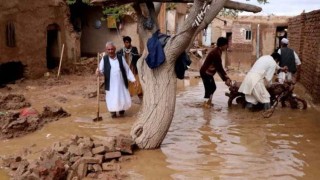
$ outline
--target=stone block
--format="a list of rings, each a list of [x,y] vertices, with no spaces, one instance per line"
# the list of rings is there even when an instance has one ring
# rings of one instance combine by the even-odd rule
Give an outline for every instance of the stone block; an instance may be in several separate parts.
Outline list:
[[[81,179],[85,177],[87,173],[87,169],[88,167],[86,166],[89,166],[85,163],[80,163],[77,168],[77,173],[79,178]]]
[[[132,148],[132,147],[134,143],[134,142],[131,137],[122,136],[118,136],[117,138],[116,145],[116,150],[119,150],[124,153],[131,154],[133,153]]]
[[[70,148],[69,146],[68,150],[71,154],[72,155],[82,156],[83,155],[85,150],[83,149],[85,148],[74,145],[70,145]]]
[[[98,154],[94,155],[94,157],[100,160],[99,161],[98,163],[101,164],[104,160],[104,155]]]
[[[100,162],[100,159],[95,157],[83,157],[81,158],[74,163],[71,167],[72,169],[76,169],[77,168],[79,164],[84,163],[86,163],[95,164]]]
[[[86,149],[83,155],[83,157],[92,157],[93,155],[91,151],[87,149],[87,151]]]
[[[105,153],[104,158],[107,159],[113,159],[121,157],[121,152],[117,151],[115,152],[109,152]]]
[[[102,168],[100,164],[94,164],[93,167],[94,171],[97,172],[101,172],[102,170]]]
[[[108,148],[105,146],[98,146],[100,147],[93,148],[92,151],[93,154],[102,154],[106,152],[107,152]]]
[[[117,164],[115,163],[102,163],[102,169],[105,171],[116,171],[117,169]]]

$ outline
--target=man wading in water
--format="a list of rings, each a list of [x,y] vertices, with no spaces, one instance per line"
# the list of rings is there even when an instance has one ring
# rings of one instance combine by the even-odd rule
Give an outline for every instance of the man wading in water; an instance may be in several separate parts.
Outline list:
[[[221,56],[223,51],[227,50],[228,46],[228,42],[227,38],[223,37],[219,37],[217,41],[217,47],[215,48],[209,53],[200,69],[200,73],[204,86],[205,90],[205,94],[204,98],[209,99],[204,102],[204,107],[209,107],[213,106],[212,101],[212,96],[216,89],[216,85],[213,76],[215,75],[216,71],[227,86],[231,86],[231,80],[227,75],[222,65],[222,61]]]

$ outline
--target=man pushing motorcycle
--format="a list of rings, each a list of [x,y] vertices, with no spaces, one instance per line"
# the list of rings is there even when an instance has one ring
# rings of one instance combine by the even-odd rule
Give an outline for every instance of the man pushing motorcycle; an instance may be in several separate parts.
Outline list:
[[[281,59],[281,55],[275,52],[270,55],[265,55],[259,58],[254,64],[250,70],[245,77],[239,88],[238,92],[244,94],[246,102],[247,102],[246,107],[252,109],[254,105],[256,105],[259,103],[263,104],[263,109],[266,110],[271,107],[270,102],[270,95],[265,86],[265,79],[267,82],[267,86],[271,85],[273,76],[276,70],[280,70],[285,71],[288,67],[281,67],[277,64]]]

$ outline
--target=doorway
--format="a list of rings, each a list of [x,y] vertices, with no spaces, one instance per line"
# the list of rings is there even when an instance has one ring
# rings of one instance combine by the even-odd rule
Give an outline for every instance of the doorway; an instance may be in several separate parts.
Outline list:
[[[25,65],[23,65],[21,61],[13,61],[1,64],[0,65],[0,88],[4,86],[6,84],[10,83],[14,83],[15,81],[20,79],[24,77],[25,69]]]
[[[232,32],[226,32],[226,37],[228,41],[228,49],[226,53],[225,54],[226,58],[225,56],[225,63],[223,64],[225,68],[226,67],[231,66],[231,59],[229,59],[228,53],[231,53],[232,47]]]
[[[275,45],[275,51],[279,49],[281,44],[281,42],[280,44],[282,38],[287,38],[287,32],[288,26],[279,26],[276,28],[276,32]]]
[[[56,68],[59,64],[59,56],[60,48],[59,50],[60,44],[60,27],[56,24],[49,24],[47,28],[47,47],[46,51],[47,67],[48,69],[52,69]]]

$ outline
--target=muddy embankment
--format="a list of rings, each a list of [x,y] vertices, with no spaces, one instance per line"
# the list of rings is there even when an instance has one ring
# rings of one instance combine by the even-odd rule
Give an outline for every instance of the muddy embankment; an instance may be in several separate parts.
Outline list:
[[[66,117],[70,115],[60,107],[61,108],[55,107],[50,107],[48,106],[44,107],[43,112],[39,113],[33,108],[32,108],[30,103],[26,101],[25,97],[22,95],[12,94],[0,96],[0,129],[1,127],[0,135],[0,139],[7,139],[12,138],[19,137],[24,135],[35,131],[41,128],[45,124],[49,122],[55,121],[61,118]]]

